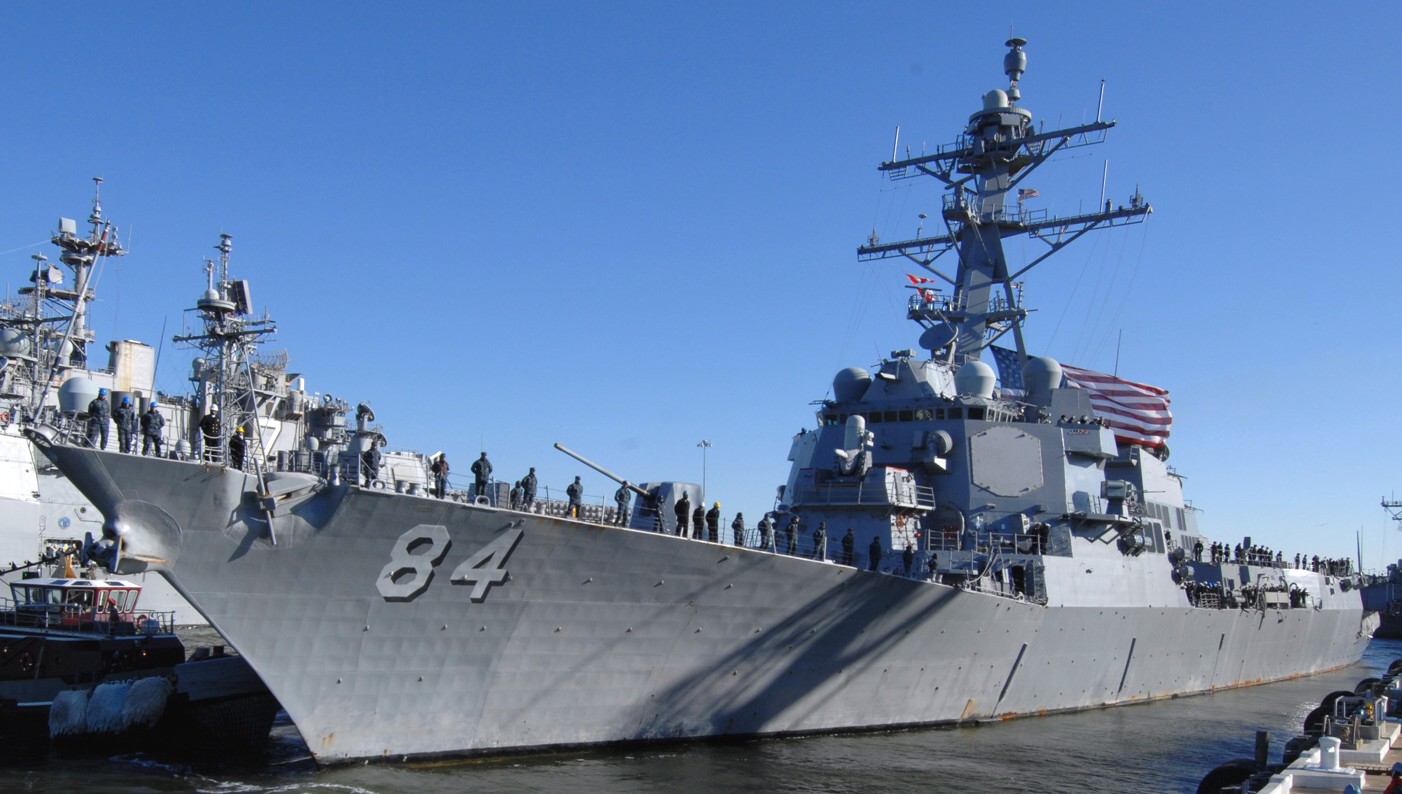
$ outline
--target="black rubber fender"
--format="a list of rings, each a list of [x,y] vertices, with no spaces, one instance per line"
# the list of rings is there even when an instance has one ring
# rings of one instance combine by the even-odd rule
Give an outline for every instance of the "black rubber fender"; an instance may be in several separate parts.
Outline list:
[[[1204,776],[1198,785],[1197,794],[1220,794],[1227,788],[1235,788],[1261,769],[1253,759],[1235,759],[1213,769]]]
[[[1328,711],[1331,712],[1336,701],[1341,697],[1357,697],[1356,692],[1347,690],[1338,690],[1328,694],[1321,700],[1320,705]]]
[[[1374,677],[1375,678],[1366,678],[1358,682],[1354,690],[1355,695],[1362,695],[1366,694],[1371,695],[1376,694],[1382,683],[1382,679]]]
[[[1305,718],[1303,724],[1303,731],[1306,735],[1317,738],[1323,735],[1325,718],[1331,713],[1332,708],[1332,704],[1328,707],[1322,705],[1312,710]]]

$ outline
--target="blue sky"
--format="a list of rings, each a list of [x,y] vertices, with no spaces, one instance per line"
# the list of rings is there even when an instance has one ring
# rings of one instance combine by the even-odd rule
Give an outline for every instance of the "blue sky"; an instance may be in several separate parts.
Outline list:
[[[1094,118],[1100,79],[1107,80],[1104,116],[1120,121],[1107,142],[1046,165],[1034,181],[1043,208],[1066,215],[1095,203],[1108,159],[1108,196],[1122,202],[1138,186],[1156,209],[1148,225],[1083,238],[1026,278],[1031,349],[1079,366],[1111,370],[1121,330],[1120,374],[1172,390],[1173,460],[1209,534],[1234,542],[1244,535],[1285,551],[1351,556],[1360,529],[1368,568],[1402,556],[1402,540],[1377,503],[1400,488],[1393,326],[1401,278],[1391,189],[1402,180],[1390,140],[1402,123],[1389,70],[1402,11],[1394,4],[1245,3],[1008,5],[994,19],[965,4],[631,3],[152,3],[138,4],[9,3],[1,6],[0,286],[17,287],[61,214],[86,213],[92,176],[104,176],[104,209],[123,229],[133,252],[104,273],[94,325],[100,339],[168,337],[203,287],[202,263],[222,230],[234,235],[234,268],[280,325],[278,341],[314,390],[373,404],[395,447],[447,450],[460,469],[486,448],[500,476],[514,479],[534,465],[553,489],[581,474],[591,496],[612,493],[612,484],[550,448],[556,440],[635,480],[702,479],[702,438],[710,497],[756,520],[787,475],[787,449],[838,371],[917,344],[918,328],[903,318],[905,269],[896,262],[857,264],[854,250],[875,228],[885,240],[912,234],[918,213],[939,207],[935,186],[883,182],[876,171],[900,125],[902,148],[951,142],[986,90],[1006,85],[1000,66],[1009,28],[1030,41],[1022,104],[1052,127]],[[159,385],[183,392],[189,356],[164,344]],[[1017,239],[1012,257],[1035,250]]]

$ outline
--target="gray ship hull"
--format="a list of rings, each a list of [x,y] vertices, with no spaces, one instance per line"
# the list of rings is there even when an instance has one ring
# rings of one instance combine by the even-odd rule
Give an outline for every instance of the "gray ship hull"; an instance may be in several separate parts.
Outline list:
[[[124,544],[122,570],[161,570],[253,666],[288,712],[319,762],[505,751],[571,745],[729,735],[764,735],[977,721],[1121,704],[1267,682],[1341,667],[1359,659],[1377,618],[1363,612],[1357,591],[1343,592],[1321,577],[1314,607],[1305,609],[1204,609],[1106,597],[1095,603],[1041,605],[828,563],[620,528],[320,482],[304,475],[278,475],[268,486],[277,497],[270,528],[253,477],[212,467],[52,445],[40,439],[41,448],[99,508]],[[1117,571],[1116,577],[1168,575],[1162,555],[1145,555],[1143,571]]]
[[[58,545],[81,547],[86,534],[101,535],[103,517],[71,483],[52,467],[14,424],[0,428],[0,566],[38,560]],[[132,577],[142,588],[140,599],[142,611],[168,613],[176,625],[200,625],[206,620],[160,576],[140,574]],[[0,578],[0,582],[18,581],[34,569],[19,569]]]

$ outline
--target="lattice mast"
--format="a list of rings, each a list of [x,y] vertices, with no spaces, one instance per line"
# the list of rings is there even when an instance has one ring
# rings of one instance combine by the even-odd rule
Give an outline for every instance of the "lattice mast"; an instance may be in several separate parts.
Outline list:
[[[1029,110],[1016,105],[1021,98],[1019,83],[1027,64],[1023,38],[1009,39],[1003,69],[1011,81],[1007,90],[995,89],[984,95],[982,110],[971,115],[966,129],[954,143],[940,146],[935,153],[891,160],[878,166],[894,180],[930,176],[945,184],[942,213],[946,234],[888,243],[879,242],[874,231],[868,243],[858,249],[859,262],[903,256],[954,288],[949,300],[934,296],[934,290],[921,289],[908,314],[925,329],[919,342],[936,358],[942,358],[956,367],[978,358],[985,347],[1012,330],[1020,359],[1028,356],[1020,328],[1027,312],[1022,308],[1017,279],[1089,230],[1141,222],[1153,210],[1136,191],[1128,206],[1114,207],[1108,200],[1100,211],[1067,217],[1048,217],[1045,211],[1025,211],[1019,201],[1010,205],[1008,199],[1034,170],[1058,151],[1102,142],[1115,121],[1101,121],[1053,131],[1036,130]],[[1011,273],[1003,249],[1002,239],[1023,233],[1047,245],[1047,250]],[[935,260],[951,250],[957,255],[957,269],[952,277],[935,267]]]

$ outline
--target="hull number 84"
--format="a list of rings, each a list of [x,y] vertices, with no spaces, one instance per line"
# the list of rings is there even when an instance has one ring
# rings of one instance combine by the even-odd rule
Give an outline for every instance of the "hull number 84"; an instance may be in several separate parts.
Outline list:
[[[382,569],[376,583],[378,591],[388,601],[411,601],[427,589],[433,578],[436,568],[453,544],[445,526],[422,524],[409,529],[398,538],[391,551],[390,560]],[[471,585],[470,600],[475,603],[483,602],[491,586],[505,583],[509,576],[505,563],[524,535],[523,529],[513,528],[502,533],[485,546],[471,555],[455,568],[449,578],[451,585]]]

